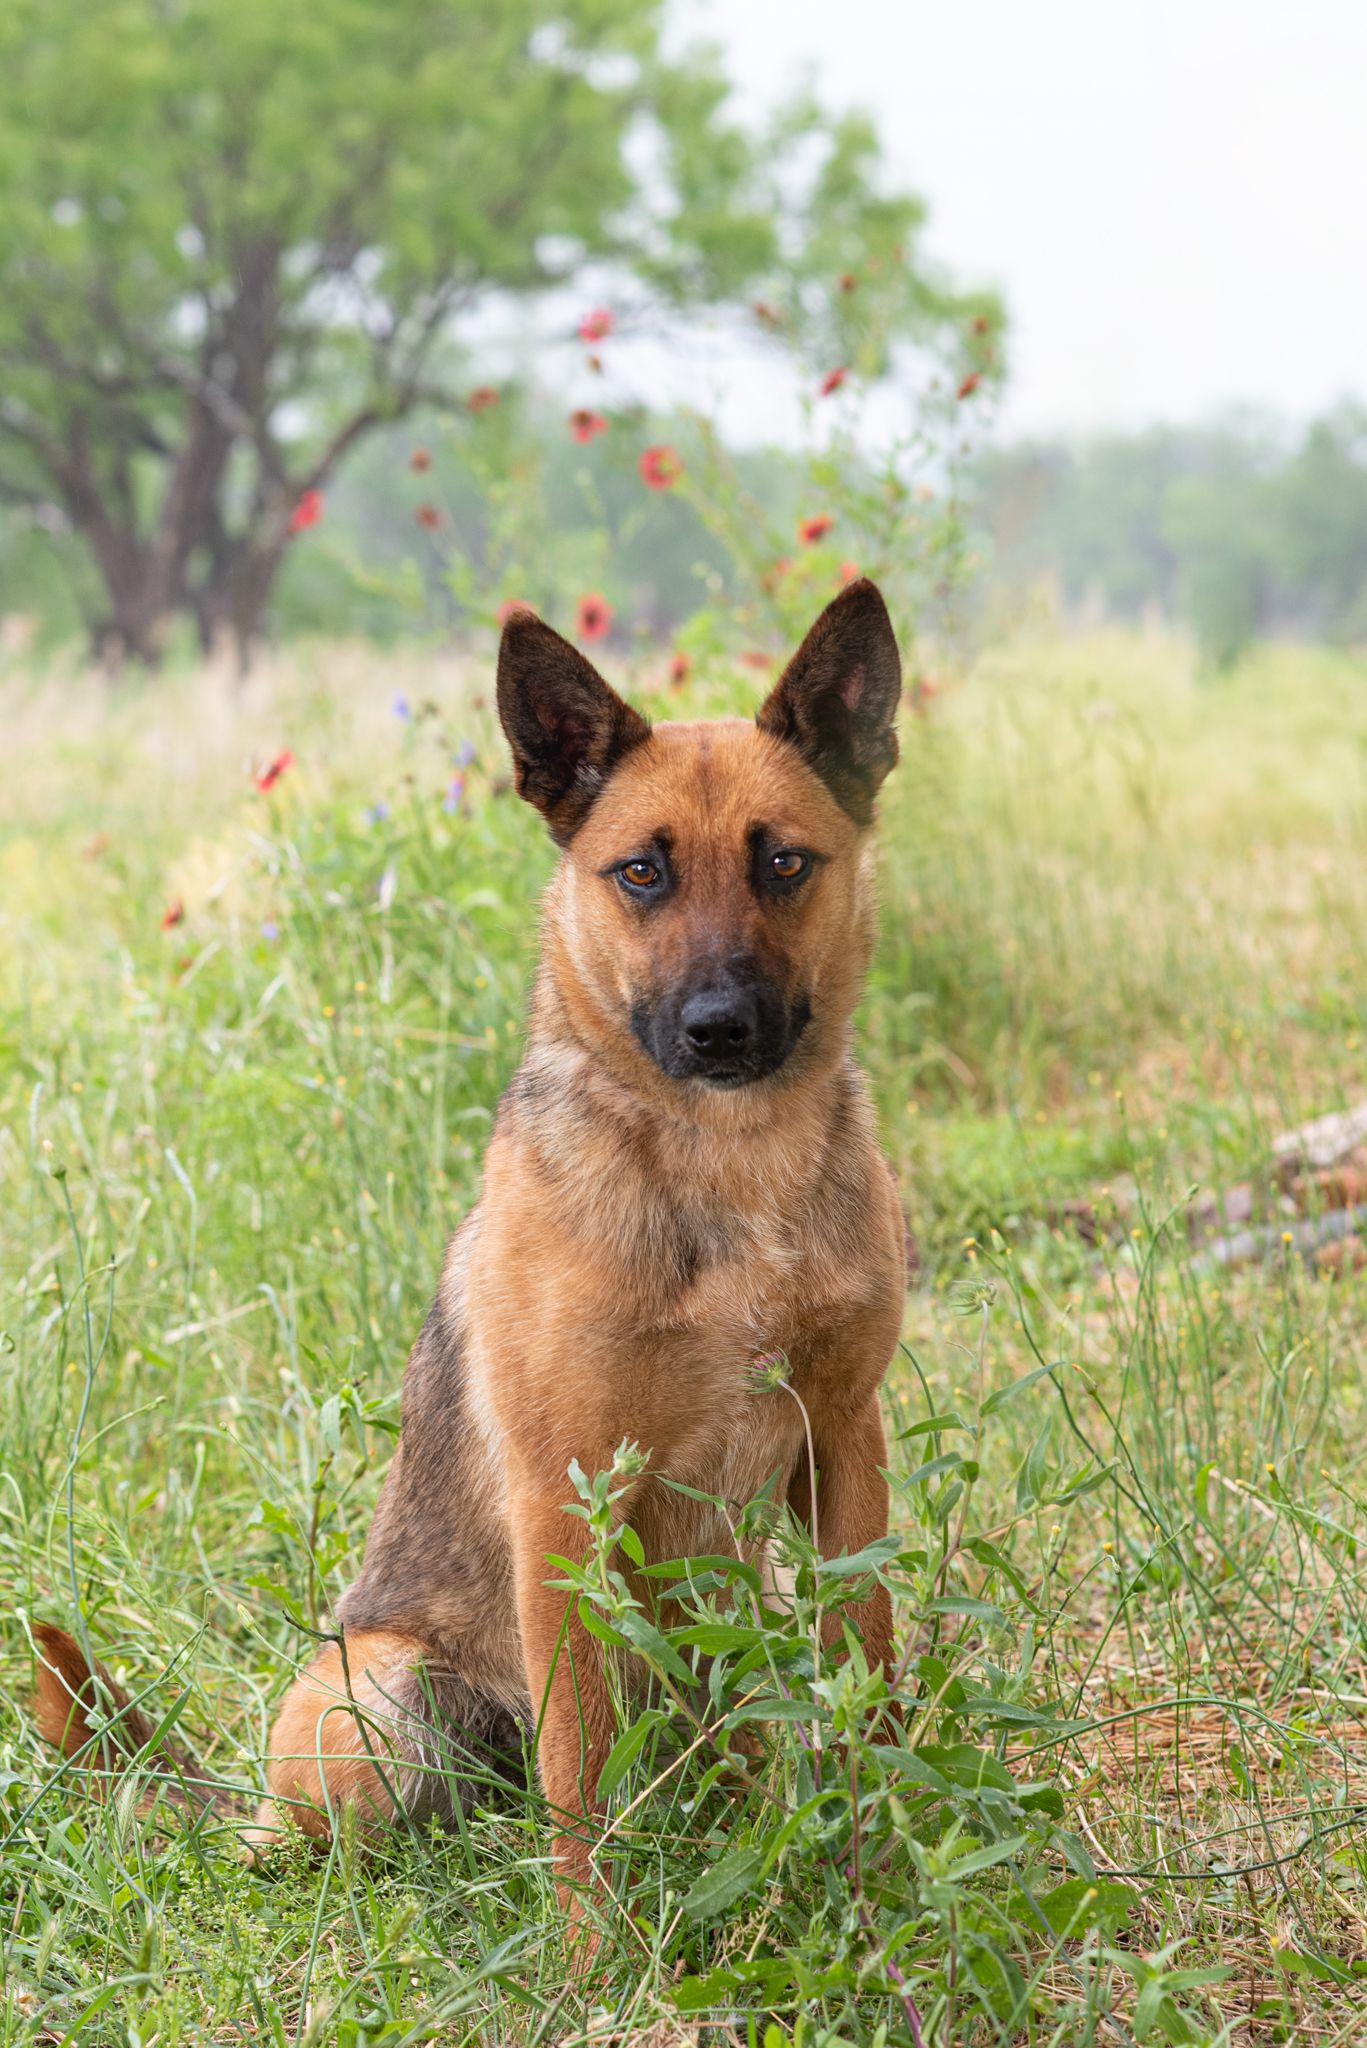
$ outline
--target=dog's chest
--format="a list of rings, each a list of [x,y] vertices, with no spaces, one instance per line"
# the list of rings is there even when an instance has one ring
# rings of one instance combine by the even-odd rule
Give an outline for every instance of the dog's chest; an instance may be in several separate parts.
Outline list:
[[[644,1538],[655,1556],[696,1554],[733,1548],[742,1509],[762,1495],[778,1504],[786,1498],[788,1480],[799,1458],[805,1455],[805,1435],[801,1410],[788,1391],[750,1384],[739,1387],[725,1412],[676,1448],[661,1476],[691,1490],[683,1494],[664,1484],[653,1487]]]

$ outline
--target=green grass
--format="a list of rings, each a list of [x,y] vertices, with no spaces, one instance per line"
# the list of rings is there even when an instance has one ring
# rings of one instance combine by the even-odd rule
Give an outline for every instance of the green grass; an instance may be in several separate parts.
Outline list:
[[[95,1803],[34,1742],[26,1620],[76,1613],[118,1677],[168,1710],[224,1781],[254,1789],[272,1707],[357,1564],[396,1422],[399,1378],[450,1228],[473,1198],[493,1104],[516,1063],[547,847],[506,786],[483,660],[463,664],[325,648],[277,663],[240,697],[216,675],[106,691],[83,676],[4,685],[8,765],[0,812],[0,1530],[3,2042],[553,2042],[595,2040],[909,2041],[915,2006],[926,2042],[1350,2039],[1367,1927],[1363,1281],[1328,1281],[1288,1257],[1240,1271],[1203,1267],[1184,1226],[1189,1192],[1258,1178],[1278,1128],[1362,1097],[1367,998],[1367,665],[1316,651],[1270,649],[1213,683],[1170,641],[1012,645],[909,717],[882,827],[883,941],[862,1020],[863,1047],[924,1266],[889,1385],[899,1549],[878,1563],[898,1595],[911,1749],[871,1738],[856,1712],[875,1682],[810,1666],[801,1632],[824,1585],[798,1553],[795,1623],[702,1588],[695,1622],[719,1646],[707,1725],[784,1696],[815,1718],[773,1722],[750,1789],[726,1789],[716,1739],[672,1762],[693,1709],[666,1655],[656,1671],[663,1716],[614,1794],[616,1892],[596,1980],[569,1986],[535,1794],[496,1800],[459,1837],[250,1870],[226,1830],[138,1812],[145,1777]],[[1058,1224],[1062,1202],[1127,1205],[1117,1232],[1093,1248]],[[623,1614],[606,1547],[584,1589],[610,1630]],[[474,745],[464,808],[442,810],[453,752]],[[249,772],[285,744],[298,761],[268,797]],[[698,691],[709,708],[754,690],[714,675]],[[850,1723],[854,1779],[829,1739]],[[1048,1926],[1089,1893],[1071,1937]]]

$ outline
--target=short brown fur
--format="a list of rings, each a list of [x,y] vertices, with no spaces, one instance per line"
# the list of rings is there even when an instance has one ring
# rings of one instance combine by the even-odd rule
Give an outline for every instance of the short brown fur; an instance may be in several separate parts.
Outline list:
[[[586,1525],[567,1511],[570,1464],[601,1471],[626,1439],[649,1456],[621,1509],[654,1557],[729,1548],[728,1524],[712,1509],[657,1483],[665,1476],[739,1506],[780,1472],[796,1511],[811,1518],[802,1412],[785,1391],[745,1392],[756,1355],[781,1350],[811,1425],[819,1474],[816,1525],[824,1554],[858,1551],[887,1530],[879,1386],[899,1335],[904,1289],[903,1221],[852,1049],[851,1020],[873,941],[872,858],[867,833],[878,785],[896,757],[897,651],[880,596],[860,582],[823,614],[757,719],[647,727],[579,656],[530,613],[510,620],[500,658],[499,701],[521,789],[566,850],[548,891],[526,1059],[499,1107],[480,1201],[456,1233],[405,1379],[402,1436],[379,1502],[361,1576],[339,1605],[349,1670],[330,1645],[289,1692],[275,1727],[258,1839],[290,1820],[324,1835],[339,1804],[354,1800],[366,1824],[451,1802],[451,1755],[505,1751],[542,1716],[537,1763],[557,1824],[557,1864],[571,1889],[590,1874],[598,1775],[615,1730],[602,1652],[552,1585],[547,1553],[582,1553]],[[736,1087],[670,1074],[648,1047],[639,1019],[661,1017],[681,986],[729,986],[738,963],[796,1034],[778,1068]],[[769,896],[755,878],[771,847],[810,849],[812,870],[792,893]],[[891,1608],[881,1590],[853,1612],[872,1662],[891,1656]],[[649,847],[669,874],[665,900],[641,903],[618,870]],[[425,1790],[437,1741],[444,1743],[446,1794]]]

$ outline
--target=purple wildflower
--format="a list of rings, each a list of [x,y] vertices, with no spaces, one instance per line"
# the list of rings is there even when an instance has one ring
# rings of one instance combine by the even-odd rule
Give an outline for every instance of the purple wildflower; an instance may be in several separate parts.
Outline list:
[[[443,801],[443,810],[449,814],[454,814],[460,809],[465,791],[465,776],[457,771],[450,779],[449,785]]]

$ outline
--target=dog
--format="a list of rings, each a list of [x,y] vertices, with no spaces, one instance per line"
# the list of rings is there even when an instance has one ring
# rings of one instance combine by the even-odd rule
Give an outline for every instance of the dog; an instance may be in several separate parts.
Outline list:
[[[456,1231],[403,1384],[401,1437],[381,1491],[360,1575],[337,1607],[342,1639],[328,1643],[290,1689],[271,1733],[268,1786],[252,1835],[259,1848],[293,1828],[324,1839],[349,1803],[367,1831],[399,1816],[453,1820],[472,1783],[449,1759],[515,1753],[538,1721],[537,1766],[554,1821],[557,1879],[573,1913],[591,1876],[599,1772],[616,1733],[606,1657],[546,1561],[584,1555],[589,1531],[568,1509],[571,1467],[605,1471],[625,1441],[644,1455],[616,1503],[651,1559],[731,1550],[730,1526],[717,1508],[660,1482],[742,1505],[773,1481],[829,1557],[859,1551],[887,1532],[888,1500],[879,1389],[900,1334],[905,1288],[903,1216],[852,1047],[852,1016],[872,950],[874,799],[896,759],[901,660],[882,595],[861,578],[823,611],[754,718],[649,725],[580,653],[529,610],[510,616],[500,646],[496,700],[520,795],[542,815],[561,856],[546,896],[526,1058],[498,1106],[479,1202]],[[89,1669],[74,1643],[45,1628],[38,1723],[71,1754],[88,1739]],[[851,1612],[870,1663],[891,1666],[892,1609],[881,1586]],[[756,1357],[782,1352],[790,1386],[750,1392]]]

